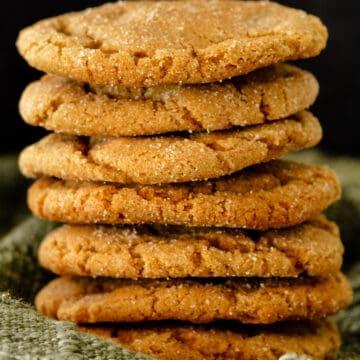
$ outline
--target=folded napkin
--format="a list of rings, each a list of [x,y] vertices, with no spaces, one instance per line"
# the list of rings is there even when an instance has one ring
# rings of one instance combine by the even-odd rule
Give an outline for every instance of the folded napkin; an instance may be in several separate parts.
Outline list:
[[[71,359],[151,359],[150,357],[132,352],[110,342],[102,340],[92,335],[79,332],[73,323],[50,320],[37,313],[33,305],[33,299],[38,290],[54,276],[38,265],[36,255],[39,244],[45,234],[59,224],[38,219],[30,215],[25,204],[26,189],[29,183],[20,176],[16,164],[16,157],[12,157],[0,157],[0,200],[2,204],[0,214],[0,233],[8,232],[0,241],[0,359]],[[360,359],[360,246],[356,243],[360,237],[360,160],[328,155],[315,150],[310,150],[286,157],[302,161],[327,164],[338,173],[343,189],[342,199],[327,210],[328,217],[339,224],[346,250],[344,269],[354,289],[354,300],[351,306],[334,317],[342,331],[343,345],[337,359],[342,360]]]

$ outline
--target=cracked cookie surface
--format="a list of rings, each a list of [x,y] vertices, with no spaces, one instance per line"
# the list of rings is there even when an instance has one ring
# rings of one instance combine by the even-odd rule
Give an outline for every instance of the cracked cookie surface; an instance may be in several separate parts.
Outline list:
[[[256,325],[252,326],[229,322],[223,323],[215,323],[207,326],[203,325],[191,325],[178,322],[170,323],[166,322],[131,324],[122,324],[118,326],[85,325],[79,326],[80,330],[114,342],[135,351],[147,354],[161,360],[204,360],[233,359],[251,360],[255,358],[261,360],[277,360],[287,352],[310,356],[314,360],[333,359],[340,348],[340,335],[336,325],[330,318],[320,320],[288,322],[264,326]]]
[[[47,75],[27,87],[21,97],[19,107],[21,115],[27,123],[58,132],[86,136],[100,135],[121,136],[147,135],[178,131],[211,131],[225,129],[235,126],[247,126],[285,118],[309,107],[315,100],[318,93],[318,84],[314,76],[308,72],[287,64],[279,64],[262,69],[241,77],[219,83],[196,85],[172,85],[155,88],[129,88],[107,85],[108,86],[90,85],[51,75]]]
[[[329,222],[323,215],[297,226],[278,230],[260,231],[245,231],[238,229],[224,229],[159,226],[127,226],[123,227],[105,226],[64,225],[48,234],[41,244],[38,255],[40,264],[58,275],[71,275],[97,277],[130,278],[171,278],[194,277],[274,277],[293,277],[304,273],[311,276],[325,275],[339,271],[342,263],[343,247],[339,237],[339,232],[335,223]]]
[[[179,320],[197,323],[207,323],[218,320],[236,320],[243,323],[268,324],[280,321],[321,318],[335,313],[349,305],[352,297],[352,291],[350,285],[343,274],[339,272],[323,278],[254,278],[250,279],[242,278],[225,279],[221,278],[153,280],[140,279],[136,280],[102,278],[94,279],[87,277],[61,277],[51,281],[37,295],[35,300],[36,308],[45,315],[55,319],[71,321],[78,323],[131,322],[163,320]]]
[[[31,185],[28,191],[28,204],[32,212],[39,217],[66,223],[97,224],[148,224],[155,223],[194,226],[213,226],[236,227],[252,229],[265,229],[290,226],[298,224],[315,216],[339,198],[341,191],[339,182],[335,173],[326,166],[318,166],[278,160],[269,163],[253,166],[231,176],[207,181],[158,185],[138,185],[128,186],[112,183],[66,181],[45,177],[38,180]]]
[[[315,56],[325,47],[327,39],[327,30],[318,18],[302,11],[265,1],[197,1],[155,2],[141,1],[137,2],[116,2],[75,13],[70,13],[43,20],[21,31],[17,40],[17,46],[21,55],[33,66],[39,70],[90,83],[122,85],[128,87],[155,86],[178,83],[200,83],[211,82],[251,72],[256,69],[280,62]]]
[[[244,128],[208,133],[196,133],[184,135],[143,137],[79,137],[53,133],[23,150],[19,158],[19,165],[23,174],[30,177],[51,176],[66,180],[103,181],[127,184],[151,184],[183,182],[215,178],[230,174],[252,165],[277,158],[290,151],[314,146],[321,140],[322,130],[318,121],[311,113],[303,111],[288,119]]]

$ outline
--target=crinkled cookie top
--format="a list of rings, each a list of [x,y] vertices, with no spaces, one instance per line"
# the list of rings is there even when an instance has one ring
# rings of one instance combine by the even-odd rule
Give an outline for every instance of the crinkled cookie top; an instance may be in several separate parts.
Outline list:
[[[206,83],[244,74],[259,68],[283,61],[316,56],[325,47],[327,39],[327,30],[318,18],[301,11],[266,1],[204,1],[150,2],[146,1],[109,3],[98,7],[59,16],[43,20],[21,31],[17,43],[20,52],[30,65],[40,70],[91,83],[122,85],[131,87],[152,86],[176,83]]]

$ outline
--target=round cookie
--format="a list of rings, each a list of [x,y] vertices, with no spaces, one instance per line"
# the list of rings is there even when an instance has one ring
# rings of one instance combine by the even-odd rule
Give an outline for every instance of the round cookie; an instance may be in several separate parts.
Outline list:
[[[299,278],[240,278],[228,279],[224,278],[151,280],[140,279],[136,280],[104,278],[93,279],[88,277],[61,277],[51,281],[37,295],[35,301],[36,308],[43,314],[52,318],[80,323],[129,322],[168,320],[178,320],[196,323],[207,323],[219,320],[235,320],[243,323],[268,324],[280,321],[320,318],[337,312],[350,304],[352,296],[351,287],[342,273],[336,273],[323,278],[311,277]]]
[[[316,99],[319,88],[317,80],[311,73],[286,64],[278,64],[243,76],[217,83],[198,85],[174,85],[155,88],[126,88],[113,85],[101,86],[77,82],[66,78],[48,75],[28,86],[23,93],[19,105],[21,115],[27,123],[58,132],[86,136],[100,135],[121,136],[147,135],[179,131],[210,131],[226,129],[235,126],[247,126],[285,118],[309,107]]]
[[[288,119],[234,130],[228,130],[220,132],[187,134],[186,136],[122,137],[98,137],[86,138],[52,133],[36,143],[24,149],[20,155],[19,165],[23,174],[30,177],[49,176],[70,180],[115,182],[125,184],[150,184],[183,182],[216,178],[233,173],[251,165],[275,159],[292,150],[298,150],[316,145],[321,140],[322,132],[319,122],[311,113],[303,111]]]
[[[328,221],[323,215],[297,226],[278,230],[271,230],[262,232],[220,228],[219,229],[164,226],[156,226],[130,227],[65,225],[49,233],[40,245],[38,256],[41,265],[59,275],[72,275],[96,277],[131,278],[173,278],[196,277],[293,277],[303,274],[318,276],[339,271],[342,263],[343,247],[336,224]]]
[[[286,227],[300,223],[315,216],[339,198],[341,190],[336,174],[327,167],[278,160],[248,168],[232,176],[201,182],[142,186],[138,185],[124,186],[119,184],[67,181],[44,177],[33,183],[28,190],[28,204],[32,212],[39,217],[66,223],[97,224],[147,224],[156,223],[193,226],[218,226],[254,229],[264,229]]]
[[[21,31],[17,40],[18,50],[31,66],[43,71],[90,83],[122,85],[128,87],[147,87],[178,83],[206,83],[237,76],[276,63],[315,56],[325,47],[328,35],[325,27],[318,18],[301,11],[266,1],[185,1],[167,2],[130,1],[110,3],[91,9],[66,14],[43,20]]]
[[[208,325],[193,325],[181,323],[162,323],[122,324],[118,326],[85,325],[79,326],[80,330],[114,342],[137,352],[144,353],[160,360],[214,360],[218,359],[229,360],[239,359],[246,360],[286,360],[282,356],[290,353],[309,357],[313,360],[333,359],[340,348],[340,336],[336,324],[330,319],[322,319],[320,320],[288,322],[264,326],[254,326],[228,322]]]

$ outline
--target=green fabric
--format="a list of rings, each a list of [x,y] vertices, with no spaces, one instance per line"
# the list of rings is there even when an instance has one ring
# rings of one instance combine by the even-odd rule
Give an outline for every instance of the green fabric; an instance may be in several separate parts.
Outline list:
[[[11,227],[17,224],[28,214],[25,202],[25,193],[26,187],[30,182],[23,177],[20,176],[17,165],[17,158],[14,156],[8,155],[10,156],[0,156],[0,231],[0,236],[5,234]]]
[[[15,157],[0,157],[0,229],[1,233],[11,230],[0,241],[0,359],[121,359],[151,359],[146,356],[128,351],[110,342],[104,341],[89,334],[80,333],[72,323],[49,320],[34,311],[33,300],[36,292],[54,276],[38,266],[36,255],[39,244],[44,235],[57,225],[31,216],[25,206],[25,196],[28,183],[18,174]],[[354,300],[351,306],[334,317],[338,323],[342,333],[343,343],[338,359],[344,360],[360,359],[360,247],[357,243],[360,233],[360,160],[348,158],[327,156],[315,151],[309,151],[291,155],[293,159],[328,164],[337,172],[341,180],[343,188],[343,195],[341,200],[327,210],[328,216],[340,225],[343,239],[346,249],[344,269],[354,289]]]
[[[22,223],[1,240],[0,247],[0,359],[31,359],[150,359],[144,355],[137,355],[112,343],[103,341],[91,335],[81,333],[77,331],[74,325],[68,322],[59,322],[50,320],[38,314],[32,306],[34,296],[41,287],[52,278],[52,275],[39,267],[36,260],[36,253],[40,241],[46,233],[57,225],[31,217]]]

